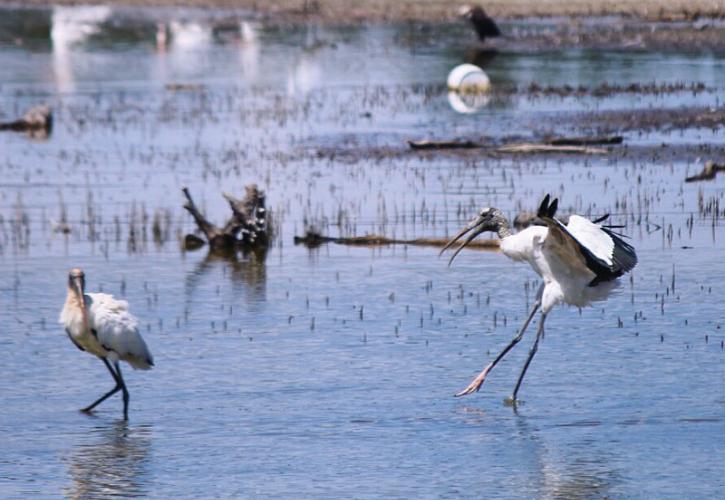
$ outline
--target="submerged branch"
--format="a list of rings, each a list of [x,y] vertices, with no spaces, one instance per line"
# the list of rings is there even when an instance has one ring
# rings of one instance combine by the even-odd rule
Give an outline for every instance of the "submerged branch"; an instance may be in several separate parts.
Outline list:
[[[614,145],[623,143],[623,136],[571,137],[552,138],[540,143],[511,143],[496,147],[485,143],[468,140],[455,139],[451,140],[407,140],[409,147],[414,150],[474,149],[483,148],[490,148],[494,151],[501,153],[569,153],[602,154],[607,152],[607,149],[586,147],[592,145]]]
[[[343,245],[362,246],[377,246],[399,244],[421,246],[425,246],[444,247],[449,241],[449,239],[443,238],[432,238],[400,239],[390,238],[379,235],[370,235],[355,237],[344,237],[338,238],[325,236],[313,231],[307,231],[304,236],[294,236],[294,244],[302,244],[312,249],[325,243],[334,243]],[[499,239],[480,239],[472,242],[466,247],[482,249],[499,249]]]

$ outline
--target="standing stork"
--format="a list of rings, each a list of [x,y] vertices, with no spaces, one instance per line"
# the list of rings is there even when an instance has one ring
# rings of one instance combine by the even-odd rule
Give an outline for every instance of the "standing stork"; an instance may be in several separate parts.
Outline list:
[[[116,383],[115,387],[90,405],[81,410],[89,413],[99,404],[120,390],[123,394],[124,410],[124,419],[128,420],[128,410],[129,394],[125,384],[119,364],[120,360],[127,362],[135,369],[148,370],[154,365],[153,358],[138,329],[138,321],[128,310],[128,305],[126,301],[117,300],[111,295],[103,293],[85,293],[85,274],[80,268],[74,268],[69,272],[67,297],[59,319],[73,344],[81,350],[97,356],[102,360]]]
[[[482,7],[478,6],[469,6],[468,5],[461,7],[460,12],[461,16],[469,21],[475,30],[480,41],[484,42],[486,38],[492,38],[501,36],[500,30],[494,20],[488,16]]]
[[[479,390],[488,374],[501,359],[519,342],[538,309],[541,308],[541,316],[535,340],[520,374],[510,401],[515,404],[517,395],[527,369],[538,348],[539,341],[544,331],[544,322],[551,309],[561,303],[584,307],[595,301],[605,300],[617,285],[618,278],[635,267],[637,258],[634,248],[608,227],[598,225],[609,216],[592,221],[577,215],[571,215],[567,225],[554,218],[558,204],[557,199],[550,203],[548,194],[542,202],[537,213],[537,223],[513,235],[508,221],[499,209],[486,207],[443,248],[442,253],[467,233],[472,232],[458,247],[449,261],[449,266],[460,251],[478,235],[486,231],[496,232],[501,240],[500,248],[503,254],[513,260],[528,262],[537,274],[543,279],[531,311],[518,333],[496,358],[485,367],[482,371],[458,396],[468,395]]]

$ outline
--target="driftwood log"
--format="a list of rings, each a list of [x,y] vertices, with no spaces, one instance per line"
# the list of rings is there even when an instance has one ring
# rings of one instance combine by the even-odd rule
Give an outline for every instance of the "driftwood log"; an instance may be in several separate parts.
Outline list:
[[[614,145],[623,143],[623,136],[596,136],[592,137],[570,137],[550,138],[541,143],[509,143],[497,147],[490,144],[465,139],[443,140],[431,140],[407,141],[410,148],[414,150],[472,149],[485,148],[491,148],[498,153],[570,153],[599,154],[606,153],[606,149],[586,147],[593,145]]]
[[[245,187],[245,195],[243,199],[239,199],[228,193],[221,193],[228,202],[232,211],[232,215],[223,227],[219,227],[208,221],[195,204],[187,187],[181,188],[187,201],[183,206],[192,216],[199,230],[203,233],[212,250],[217,251],[266,249],[269,244],[271,232],[271,226],[265,204],[265,195],[254,183]],[[194,235],[187,235],[185,239],[185,249],[192,250],[198,248],[204,244],[203,240]]]
[[[522,143],[518,144],[510,144],[497,148],[496,151],[500,153],[524,154],[543,153],[571,153],[594,154],[604,154],[608,152],[606,149],[585,146],[567,145],[537,144],[539,143]]]
[[[429,140],[423,140],[417,141],[407,140],[408,144],[411,149],[421,150],[442,149],[471,149],[484,147],[484,144],[475,142],[470,140],[445,140],[441,141]]]
[[[46,136],[51,132],[53,124],[53,117],[51,108],[47,105],[39,105],[28,110],[20,119],[9,122],[0,123],[0,130],[7,130],[19,132],[28,132],[35,136]]]
[[[594,137],[565,137],[549,139],[547,143],[554,146],[575,146],[598,145],[617,144],[621,144],[624,140],[623,136],[596,136]]]
[[[427,246],[444,247],[449,241],[449,239],[441,238],[421,238],[405,240],[401,239],[388,238],[380,235],[370,235],[355,237],[346,237],[338,238],[325,236],[320,234],[315,231],[307,231],[304,236],[294,236],[294,243],[304,245],[310,248],[314,248],[326,243],[334,243],[343,245],[362,246],[378,246],[398,244],[421,246]],[[499,239],[482,239],[471,242],[467,247],[483,249],[499,249]]]

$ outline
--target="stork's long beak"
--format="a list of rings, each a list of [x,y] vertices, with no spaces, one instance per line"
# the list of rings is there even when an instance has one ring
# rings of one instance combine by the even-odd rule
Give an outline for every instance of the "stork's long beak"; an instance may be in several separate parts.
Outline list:
[[[74,291],[81,304],[81,307],[85,309],[85,304],[83,299],[84,293],[83,282],[81,277],[77,276],[72,278],[73,286]]]
[[[440,252],[439,257],[446,250],[467,233],[472,232],[457,248],[449,260],[448,265],[450,266],[453,261],[463,248],[464,248],[480,234],[486,231],[486,224],[487,219],[484,217],[479,215],[478,217],[470,222],[446,244]]]
[[[73,286],[73,290],[75,293],[78,300],[82,315],[83,322],[86,327],[88,327],[88,319],[85,301],[84,296],[84,288],[83,277],[77,276],[72,279]]]

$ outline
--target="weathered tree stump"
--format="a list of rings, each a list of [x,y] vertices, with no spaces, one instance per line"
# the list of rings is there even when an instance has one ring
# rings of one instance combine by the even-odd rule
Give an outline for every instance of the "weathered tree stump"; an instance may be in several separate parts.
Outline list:
[[[245,195],[243,199],[239,199],[228,193],[221,193],[228,202],[232,211],[232,215],[223,227],[219,227],[208,221],[196,206],[187,187],[181,188],[187,201],[183,206],[193,217],[198,228],[204,235],[211,249],[216,251],[256,250],[268,248],[271,234],[271,225],[268,218],[268,212],[265,207],[265,195],[254,183],[245,187]],[[203,240],[194,235],[186,235],[184,245],[187,250],[193,250],[203,246]]]

